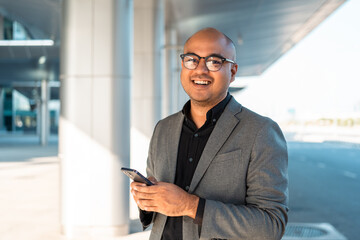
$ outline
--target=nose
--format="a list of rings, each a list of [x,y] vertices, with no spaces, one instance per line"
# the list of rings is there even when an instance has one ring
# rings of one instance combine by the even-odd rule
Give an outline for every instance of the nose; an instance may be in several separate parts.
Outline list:
[[[199,63],[196,69],[194,70],[201,72],[209,72],[208,68],[207,68],[205,59],[204,58],[200,58]]]

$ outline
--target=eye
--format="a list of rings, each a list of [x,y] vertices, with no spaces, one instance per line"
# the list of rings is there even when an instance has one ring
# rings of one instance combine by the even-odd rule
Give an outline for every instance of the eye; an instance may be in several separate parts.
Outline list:
[[[215,65],[221,64],[221,61],[217,60],[211,60],[211,63]]]
[[[222,60],[220,58],[212,57],[208,59],[207,62],[212,64],[213,65],[221,65],[222,64]]]
[[[185,60],[184,58],[185,62],[193,63],[197,63],[200,61],[196,58],[191,56],[187,56],[186,58],[185,56]]]

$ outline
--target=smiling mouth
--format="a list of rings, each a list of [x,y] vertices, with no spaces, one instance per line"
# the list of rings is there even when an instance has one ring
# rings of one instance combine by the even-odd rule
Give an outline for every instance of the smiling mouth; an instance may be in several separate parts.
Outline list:
[[[210,81],[200,80],[193,80],[194,83],[198,85],[209,85],[210,83]]]

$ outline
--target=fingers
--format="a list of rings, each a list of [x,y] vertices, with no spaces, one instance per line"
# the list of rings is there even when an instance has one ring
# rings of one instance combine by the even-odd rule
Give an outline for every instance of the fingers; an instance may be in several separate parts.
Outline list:
[[[151,194],[140,192],[135,190],[131,190],[131,192],[136,203],[141,210],[150,211],[155,211],[156,208],[155,203],[156,202],[152,197],[156,196],[154,195],[156,194]]]
[[[156,207],[156,205],[154,201],[152,200],[138,200],[137,203],[138,207],[143,210],[148,211],[153,211]],[[152,209],[152,210],[148,210],[151,209]]]
[[[143,186],[146,186],[146,184],[138,182],[133,181],[133,183],[132,181],[130,185],[131,189],[132,189]]]
[[[139,183],[141,184],[138,183],[137,184],[133,184],[131,185],[131,189],[135,190],[139,192],[150,193],[158,193],[161,188],[160,185],[156,184],[158,185],[147,186],[146,184]]]
[[[181,216],[185,215],[189,216],[193,216],[192,212],[188,211],[189,210],[182,205],[188,206],[188,194],[183,190],[177,186],[173,184],[163,182],[159,182],[155,185],[151,186],[147,186],[144,184],[135,183],[130,186],[132,186],[131,193],[136,203],[141,210],[152,212],[158,212],[170,216]]]
[[[147,186],[145,183],[133,182],[130,185],[131,189],[134,190],[141,192],[152,192],[154,191],[150,191],[149,188],[151,186]]]
[[[155,198],[156,196],[155,194],[140,192],[135,190],[131,190],[131,192],[135,199],[136,198],[138,200],[151,200]]]
[[[158,207],[152,206],[147,206],[145,207],[139,207],[140,209],[148,212],[159,212]]]
[[[136,184],[132,184],[131,193],[136,203],[140,209],[148,211],[148,207],[153,207],[154,205],[154,199],[156,196],[156,194],[151,193],[147,193],[146,190],[151,187],[142,184],[136,183],[135,183]]]

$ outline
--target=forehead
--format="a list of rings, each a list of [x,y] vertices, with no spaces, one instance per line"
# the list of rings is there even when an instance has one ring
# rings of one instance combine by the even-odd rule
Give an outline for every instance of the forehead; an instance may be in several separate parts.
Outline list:
[[[199,55],[200,56],[207,56],[211,54],[219,54],[226,57],[230,57],[232,54],[232,49],[229,45],[229,44],[223,36],[219,35],[209,34],[210,35],[202,34],[198,34],[200,35],[195,35],[193,36],[188,40],[184,46],[184,53],[195,53]]]

